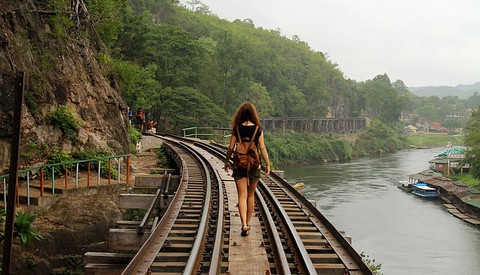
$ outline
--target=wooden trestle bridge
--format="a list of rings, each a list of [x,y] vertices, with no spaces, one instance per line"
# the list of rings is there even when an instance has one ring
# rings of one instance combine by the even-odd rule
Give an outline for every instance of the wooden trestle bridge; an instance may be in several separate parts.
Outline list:
[[[240,236],[241,224],[237,207],[237,197],[234,179],[223,170],[223,166],[226,150],[223,146],[172,136],[157,136],[159,143],[163,142],[169,154],[175,161],[178,168],[173,174],[166,173],[150,182],[151,186],[155,186],[156,192],[150,195],[131,195],[128,202],[121,198],[120,202],[133,208],[143,208],[147,210],[143,220],[139,222],[118,221],[116,229],[111,229],[109,241],[109,246],[113,252],[89,252],[85,254],[85,274],[306,274],[373,274],[342,232],[338,231],[314,206],[283,179],[274,173],[268,178],[262,177],[256,192],[256,207],[249,236],[245,237]]]
[[[321,134],[334,133],[344,134],[345,133],[355,133],[364,130],[367,125],[367,119],[363,117],[330,118],[317,118],[295,117],[275,117],[271,118],[265,118],[261,119],[261,123],[264,127],[264,129],[269,131],[282,130],[284,131],[289,130],[300,132],[317,133]]]

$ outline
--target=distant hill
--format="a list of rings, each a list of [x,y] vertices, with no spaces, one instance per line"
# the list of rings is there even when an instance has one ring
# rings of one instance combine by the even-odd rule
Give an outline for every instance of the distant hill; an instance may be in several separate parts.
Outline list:
[[[480,81],[470,85],[465,85],[461,84],[454,87],[450,86],[433,86],[413,87],[409,87],[409,90],[414,94],[418,96],[431,96],[435,95],[441,98],[447,96],[457,96],[462,99],[465,99],[472,95],[475,91],[480,93]]]

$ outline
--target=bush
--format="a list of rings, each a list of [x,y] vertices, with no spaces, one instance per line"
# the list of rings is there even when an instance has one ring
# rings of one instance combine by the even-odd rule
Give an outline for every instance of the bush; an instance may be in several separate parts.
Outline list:
[[[54,149],[53,147],[53,152],[49,157],[47,164],[53,164],[66,162],[70,162],[74,160],[72,156],[67,153],[62,151],[57,147],[55,147]],[[65,167],[63,166],[54,166],[53,171],[54,169],[55,175],[64,174],[65,172]],[[52,168],[50,167],[43,170],[45,170],[45,178],[47,179],[51,179],[52,177]]]
[[[142,138],[142,133],[141,133],[134,127],[129,127],[128,132],[129,140],[130,138],[130,143],[135,144],[136,144],[136,142]]]
[[[171,159],[167,154],[164,146],[163,146],[156,152],[158,159],[159,159],[158,164],[160,167],[170,168],[174,168],[175,166],[174,162]]]
[[[55,109],[51,116],[51,120],[54,125],[58,126],[67,137],[75,141],[77,137],[77,132],[80,128],[83,123],[82,119],[77,118],[77,115],[75,111],[67,106],[61,105]]]
[[[32,227],[32,223],[37,217],[28,213],[16,212],[14,220],[14,230],[13,234],[14,238],[19,238],[21,247],[24,247],[27,243],[33,239],[40,240],[44,238],[36,231]]]

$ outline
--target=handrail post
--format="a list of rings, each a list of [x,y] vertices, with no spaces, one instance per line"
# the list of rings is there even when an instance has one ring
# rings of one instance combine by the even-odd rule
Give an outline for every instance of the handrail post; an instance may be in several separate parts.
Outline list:
[[[4,202],[4,209],[6,212],[7,208],[7,199],[6,184],[6,178],[4,178],[3,181],[3,186]]]
[[[117,158],[118,170],[118,174],[117,172],[118,176],[118,184],[120,184],[121,172],[120,158],[121,157]]]
[[[44,170],[43,166],[40,170],[40,196],[43,197],[44,195]]]
[[[126,182],[127,186],[129,184],[130,170],[130,156],[127,156],[126,173]]]
[[[100,185],[100,181],[101,165],[101,160],[98,160],[98,164],[97,179],[97,184],[98,186]]]
[[[55,168],[56,167],[52,166],[52,195],[56,194],[55,193]]]
[[[111,166],[110,168],[111,163],[111,159],[108,159],[107,163],[108,169],[107,167],[108,175],[108,184],[110,184],[111,177],[110,172],[111,174]]]
[[[65,165],[65,189],[69,188],[68,187],[68,165]]]
[[[92,163],[88,162],[87,169],[87,187],[90,187],[90,168],[91,164]]]
[[[27,205],[30,206],[30,180],[29,173],[30,175],[29,171],[26,172],[27,184]]]
[[[75,182],[75,187],[78,188],[78,184],[79,184],[78,180],[79,174],[79,164],[77,161],[76,165],[76,169]]]

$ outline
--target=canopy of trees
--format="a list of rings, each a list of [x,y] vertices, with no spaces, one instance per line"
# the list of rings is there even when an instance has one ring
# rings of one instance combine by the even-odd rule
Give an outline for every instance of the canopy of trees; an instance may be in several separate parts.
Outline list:
[[[341,70],[322,53],[313,50],[296,36],[290,39],[281,35],[279,31],[257,28],[251,20],[229,22],[211,14],[206,6],[199,1],[188,1],[189,8],[182,6],[175,0],[156,1],[152,0],[85,0],[99,34],[107,47],[103,60],[112,66],[113,76],[132,109],[143,105],[152,119],[161,121],[164,128],[178,131],[180,126],[226,126],[228,119],[241,103],[247,100],[252,102],[257,106],[262,117],[274,116],[341,117],[369,115],[387,122],[397,121],[406,102],[403,82],[391,83],[387,75],[380,75],[361,84],[345,78]],[[194,120],[186,119],[182,124],[171,125],[179,121],[171,115],[198,118],[206,114],[209,119]],[[192,104],[182,106],[172,103],[172,97],[177,100],[186,95]],[[193,102],[202,102],[194,106]]]

